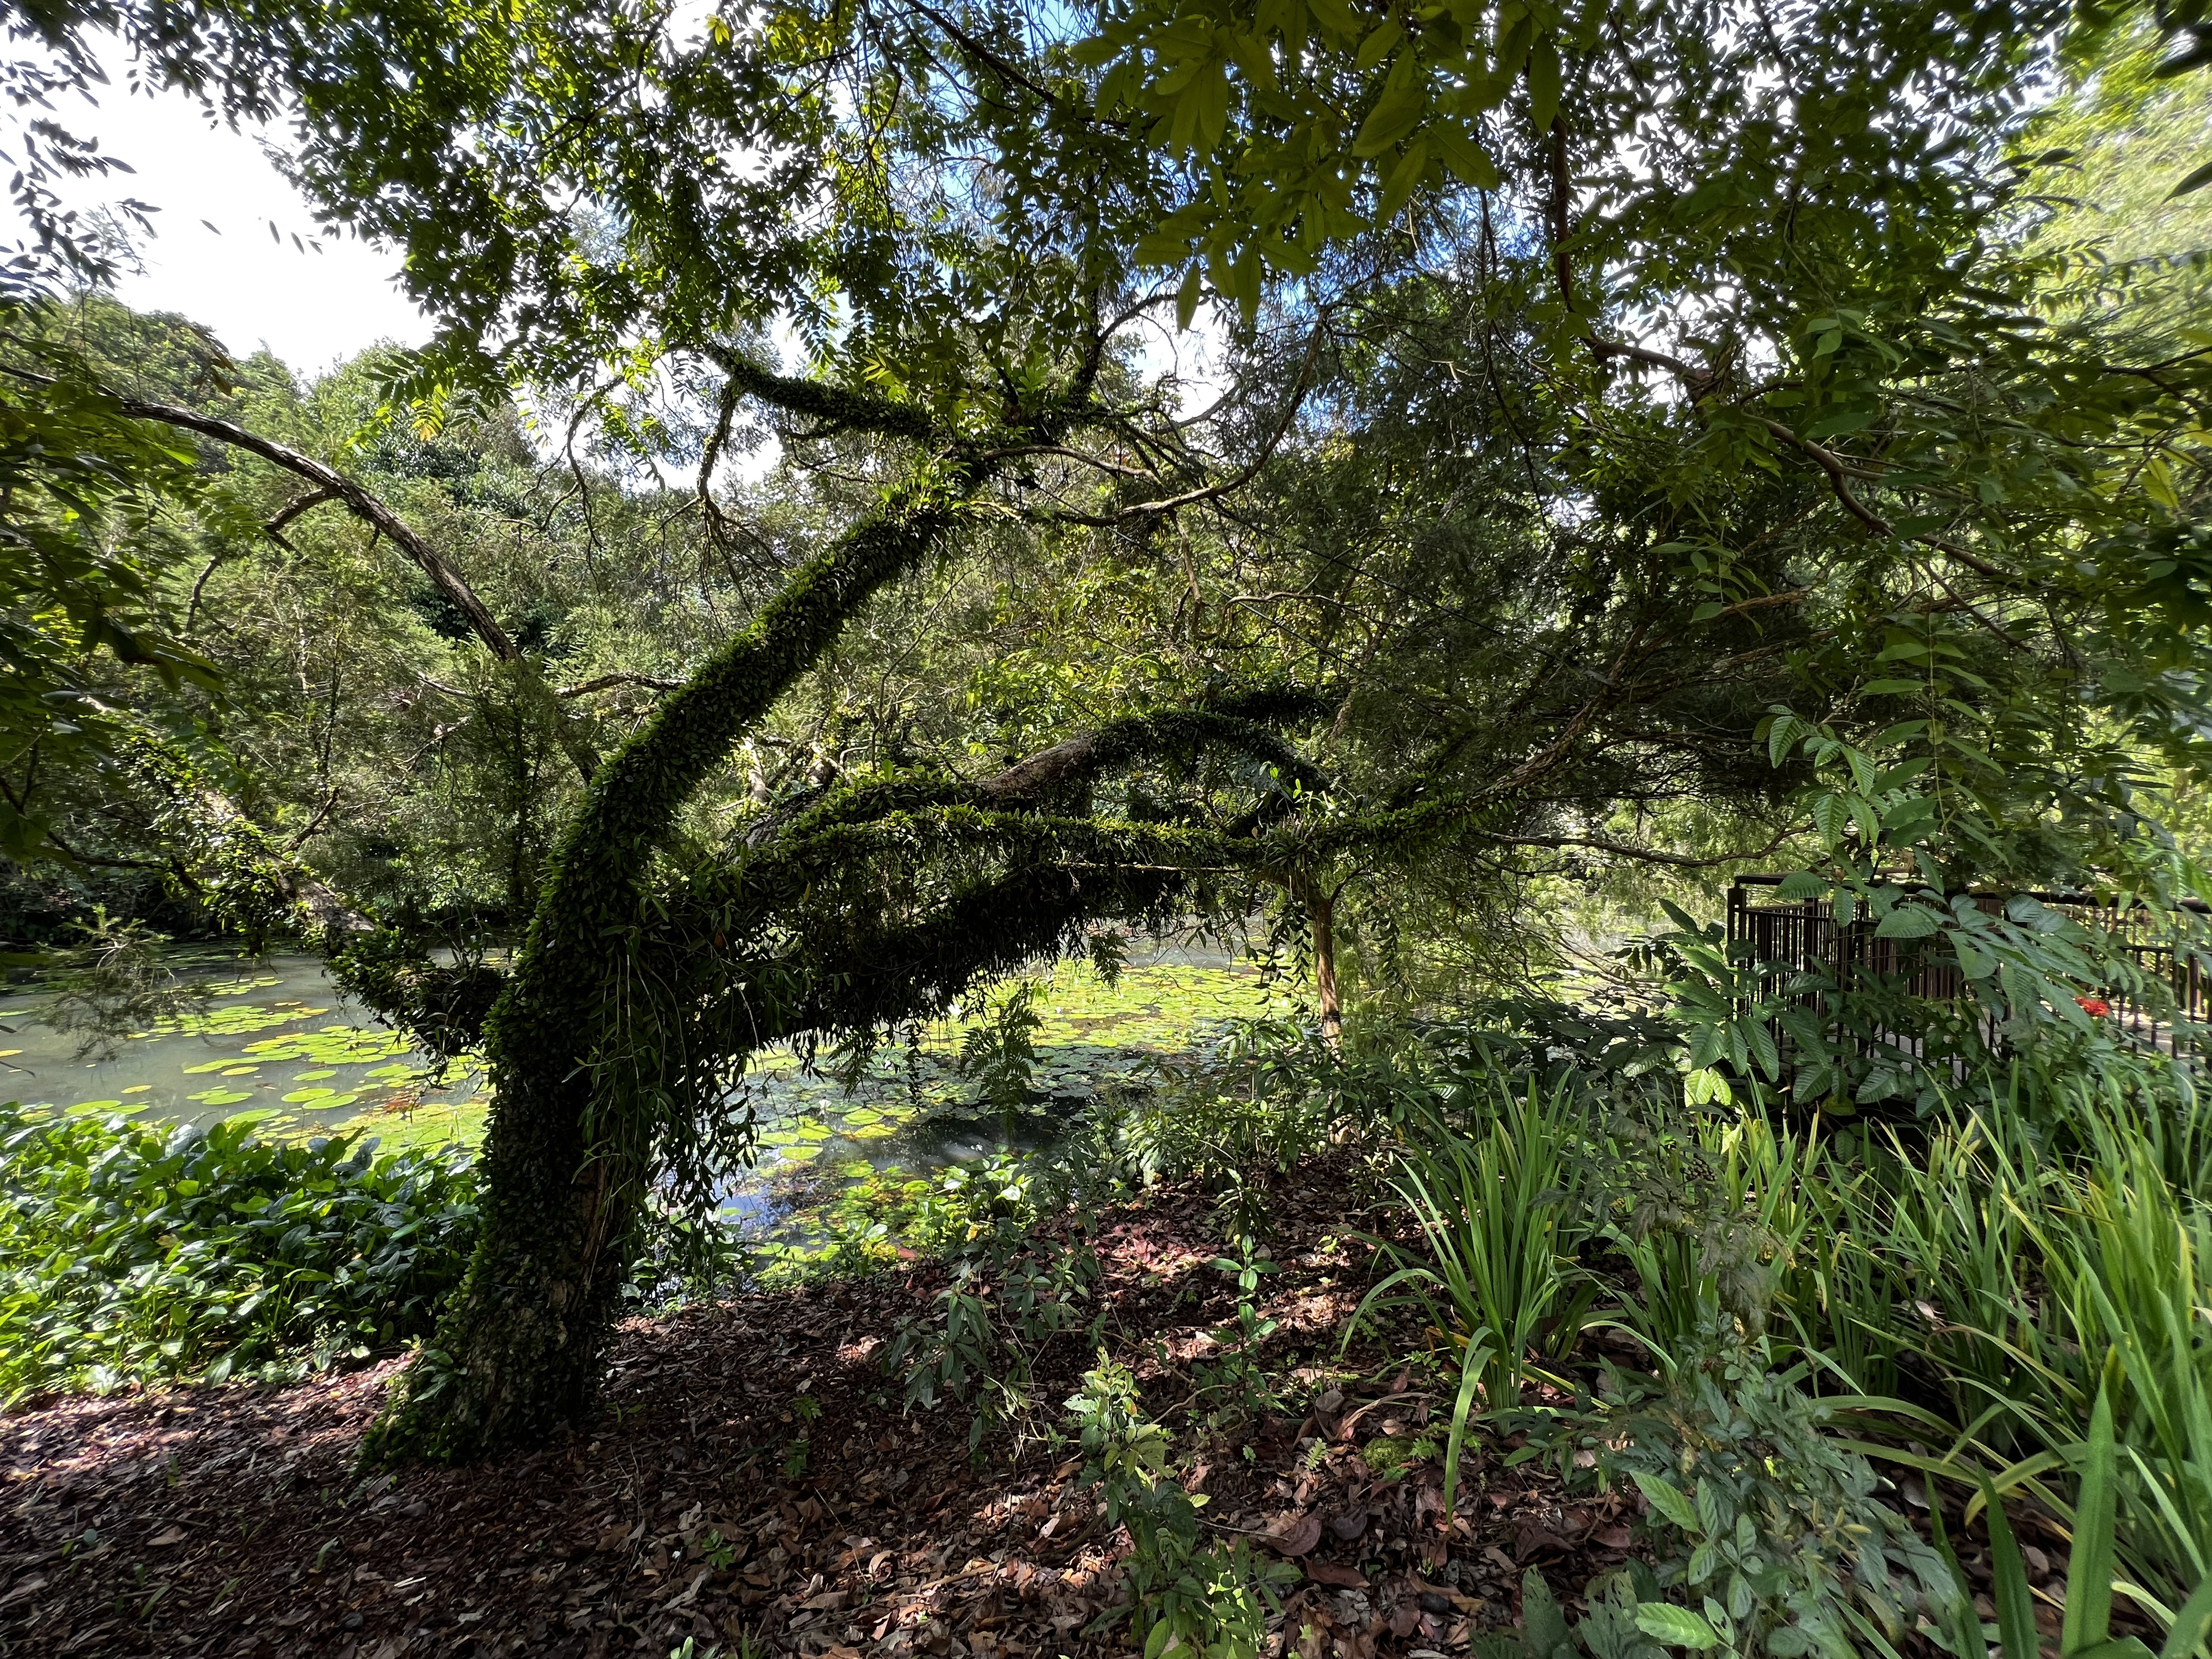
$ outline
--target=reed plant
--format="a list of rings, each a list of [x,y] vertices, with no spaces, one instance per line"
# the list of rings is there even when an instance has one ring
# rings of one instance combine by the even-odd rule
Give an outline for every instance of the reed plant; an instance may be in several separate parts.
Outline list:
[[[1393,1187],[1419,1229],[1419,1249],[1377,1239],[1392,1270],[1363,1300],[1359,1314],[1395,1304],[1417,1305],[1431,1327],[1462,1357],[1462,1370],[1491,1411],[1519,1405],[1526,1382],[1543,1373],[1535,1362],[1539,1351],[1571,1343],[1595,1292],[1593,1282],[1572,1260],[1581,1124],[1570,1095],[1530,1084],[1521,1092],[1498,1091],[1487,1126],[1469,1134],[1432,1117],[1422,1120],[1399,1154]]]
[[[2018,1416],[2043,1446],[2000,1476],[2000,1484],[2032,1482],[2048,1497],[2053,1469],[2082,1479],[2098,1411],[2107,1411],[2118,1427],[2118,1465],[2111,1480],[2122,1591],[2164,1623],[2171,1623],[2180,1601],[2212,1573],[2212,1215],[2162,1180],[2158,1150],[2139,1127],[2116,1119],[2099,1129],[2096,1162],[2073,1181],[2072,1203],[2046,1211],[2034,1229],[2038,1258],[2050,1285],[2044,1317],[2027,1328],[2033,1337]]]

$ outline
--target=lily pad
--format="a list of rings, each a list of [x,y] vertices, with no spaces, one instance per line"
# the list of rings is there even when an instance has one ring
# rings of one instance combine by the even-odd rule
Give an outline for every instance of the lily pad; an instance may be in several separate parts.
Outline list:
[[[274,1109],[264,1108],[232,1115],[224,1120],[225,1124],[233,1127],[251,1126],[281,1116]]]

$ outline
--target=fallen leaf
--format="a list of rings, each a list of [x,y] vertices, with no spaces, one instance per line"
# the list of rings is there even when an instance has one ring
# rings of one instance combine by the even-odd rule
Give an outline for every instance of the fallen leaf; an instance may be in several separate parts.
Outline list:
[[[1632,1542],[1632,1530],[1626,1523],[1599,1528],[1595,1534],[1595,1541],[1602,1547],[1612,1550],[1626,1550]]]
[[[181,1542],[185,1535],[183,1528],[173,1524],[148,1541],[150,1547],[164,1547]]]
[[[1537,1522],[1523,1521],[1516,1527],[1515,1555],[1522,1562],[1533,1555],[1547,1552],[1567,1552],[1572,1548],[1571,1541]]]
[[[1313,1582],[1338,1588],[1363,1589],[1368,1588],[1368,1582],[1355,1568],[1328,1562],[1317,1562],[1306,1565],[1304,1571],[1307,1577]]]
[[[1307,1553],[1316,1547],[1322,1534],[1322,1522],[1318,1514],[1308,1513],[1288,1522],[1264,1536],[1261,1541],[1283,1556],[1294,1558]]]

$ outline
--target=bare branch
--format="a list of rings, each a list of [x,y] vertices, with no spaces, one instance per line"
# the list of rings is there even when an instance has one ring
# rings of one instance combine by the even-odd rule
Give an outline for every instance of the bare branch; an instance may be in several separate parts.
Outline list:
[[[317,485],[314,494],[279,515],[279,522],[320,500],[337,500],[381,536],[388,536],[462,613],[480,641],[502,662],[520,662],[525,656],[468,583],[442,556],[376,495],[324,463],[226,421],[167,404],[118,398],[118,405],[125,415],[183,428],[246,450]],[[590,782],[599,758],[579,731],[563,721],[557,737],[584,781]]]
[[[1232,493],[1254,479],[1270,460],[1295,420],[1319,357],[1323,335],[1323,325],[1317,321],[1310,337],[1307,351],[1279,421],[1252,462],[1233,477],[1170,497],[1132,504],[1115,514],[1103,516],[1059,511],[1044,515],[1052,521],[1078,524],[1097,528],[1111,528],[1151,517],[1158,517]]]
[[[1092,124],[1120,131],[1127,131],[1127,123],[1103,117],[1086,108],[1074,106],[1030,77],[1020,69],[921,0],[908,0],[915,10],[938,26],[964,51],[1003,77],[1020,86],[1045,103],[1068,108]]]
[[[335,498],[335,492],[327,488],[318,488],[293,501],[269,520],[264,526],[264,533],[289,548],[289,544],[284,542],[281,533],[292,521],[315,506]]]
[[[666,692],[680,690],[686,682],[631,672],[612,672],[583,683],[555,689],[554,695],[562,699],[574,698],[625,685],[634,685],[655,691]]]
[[[1640,861],[1680,868],[1704,868],[1764,858],[1808,826],[1798,823],[1784,829],[1762,848],[1701,858],[1662,852],[1655,848],[1640,848],[1601,837],[1570,837],[1509,836],[1483,831],[1484,838],[1498,845],[1557,848],[1586,848]]]
[[[502,661],[516,660],[521,653],[466,581],[430,546],[374,495],[320,461],[226,421],[171,405],[120,398],[117,404],[124,414],[194,431],[248,451],[317,485],[320,499],[335,499],[399,546],[467,618],[478,637]]]

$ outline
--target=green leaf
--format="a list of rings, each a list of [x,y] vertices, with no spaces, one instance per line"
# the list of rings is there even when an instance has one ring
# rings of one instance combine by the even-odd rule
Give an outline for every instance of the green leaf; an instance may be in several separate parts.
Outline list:
[[[1684,1531],[1696,1533],[1699,1529],[1696,1513],[1687,1496],[1659,1475],[1644,1471],[1632,1471],[1632,1476],[1648,1502],[1668,1521]]]
[[[2194,170],[2182,179],[2169,194],[2166,199],[2171,202],[2212,184],[2212,162],[2207,162]]]
[[[1969,1582],[1948,1536],[1941,1502],[1930,1504],[1929,1519],[1932,1540],[1951,1580],[1951,1592],[1941,1611],[1952,1626],[1949,1632],[1956,1659],[1981,1659],[1987,1653],[1979,1619],[1972,1601]]]
[[[1570,1643],[1570,1631],[1559,1606],[1540,1572],[1532,1567],[1524,1573],[1522,1596],[1522,1620],[1530,1653],[1547,1657],[1563,1644]]]
[[[1848,804],[1839,796],[1832,793],[1821,795],[1813,802],[1811,811],[1816,830],[1825,842],[1832,845],[1840,842],[1850,817]]]
[[[1163,230],[1156,230],[1139,240],[1134,250],[1134,257],[1138,264],[1152,266],[1170,265],[1180,263],[1189,256],[1190,246],[1188,237],[1168,234]]]
[[[1482,191],[1496,190],[1501,181],[1501,174],[1479,144],[1468,138],[1460,130],[1459,124],[1449,120],[1432,123],[1423,135],[1453,174],[1465,183]]]
[[[1771,1081],[1779,1082],[1781,1071],[1780,1060],[1773,1036],[1764,1024],[1747,1023],[1745,1036],[1751,1056]]]
[[[1429,152],[1424,141],[1415,140],[1389,175],[1376,214],[1376,225],[1386,227],[1394,222],[1410,198],[1426,170]]]
[[[1383,58],[1403,35],[1402,27],[1394,19],[1387,19],[1370,32],[1362,43],[1356,56],[1356,67],[1363,70],[1371,68]]]
[[[1986,977],[1997,966],[1995,956],[1968,939],[1961,930],[1953,929],[1949,931],[1949,941],[1962,972],[1968,979],[1976,980]]]
[[[1898,939],[1913,939],[1929,937],[1939,931],[1941,921],[1936,913],[1924,907],[1912,904],[1900,904],[1882,919],[1875,929],[1876,937]]]
[[[1704,1618],[1691,1610],[1662,1603],[1647,1602],[1638,1605],[1635,1616],[1638,1627],[1643,1633],[1666,1644],[1703,1651],[1720,1645],[1721,1638]]]
[[[1982,1501],[1989,1518],[1989,1571],[1990,1597],[1997,1605],[1997,1644],[2004,1652],[2004,1659],[2039,1659],[2042,1645],[2035,1634],[2035,1594],[2028,1584],[2028,1567],[2020,1558],[2020,1545],[2013,1538],[2013,1524],[2004,1517],[2004,1505],[1987,1475],[1982,1475]]]
[[[1561,89],[1562,69],[1557,41],[1547,33],[1535,39],[1532,44],[1528,67],[1531,126],[1539,132],[1549,130],[1558,112]]]
[[[2067,1579],[2068,1589],[2060,1642],[2061,1652],[2070,1659],[2108,1641],[2115,1554],[2117,1463],[2112,1411],[2107,1390],[2100,1385],[2087,1439]]]
[[[2180,1609],[2160,1652],[2160,1659],[2185,1659],[2212,1635],[2212,1576],[2206,1577]]]
[[[1351,151],[1355,157],[1370,158],[1394,147],[1418,125],[1425,105],[1425,87],[1409,72],[1401,73],[1412,61],[1407,58],[1394,69],[1375,105],[1356,134]]]
[[[1474,1330],[1463,1347],[1461,1379],[1448,1440],[1443,1470],[1443,1483],[1447,1522],[1449,1525],[1455,1499],[1458,1466],[1465,1439],[1467,1425],[1475,1392],[1483,1370],[1493,1356],[1488,1328]]]

